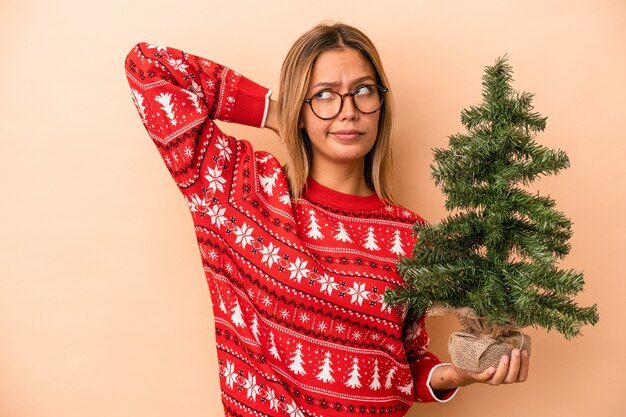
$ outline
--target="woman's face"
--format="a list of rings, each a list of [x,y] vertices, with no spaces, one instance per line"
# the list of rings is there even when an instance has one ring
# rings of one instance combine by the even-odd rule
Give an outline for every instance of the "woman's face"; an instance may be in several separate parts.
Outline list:
[[[356,168],[363,163],[365,155],[372,149],[377,137],[380,111],[369,114],[361,113],[355,106],[350,95],[343,98],[343,105],[339,114],[330,120],[323,120],[316,116],[308,104],[303,105],[300,123],[306,130],[311,142],[313,159],[312,163],[313,167],[323,167],[334,164],[353,164]],[[354,92],[360,86],[377,84],[375,71],[372,65],[358,50],[347,48],[337,50],[330,50],[319,55],[312,69],[308,91],[305,98],[310,98],[316,94],[329,90],[342,94]]]

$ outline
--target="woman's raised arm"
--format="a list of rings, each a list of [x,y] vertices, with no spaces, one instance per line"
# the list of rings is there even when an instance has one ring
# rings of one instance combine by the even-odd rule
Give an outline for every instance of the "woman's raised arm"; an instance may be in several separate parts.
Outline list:
[[[236,151],[236,141],[221,132],[214,123],[213,119],[259,127],[263,127],[268,115],[270,91],[224,66],[203,58],[172,48],[144,43],[140,43],[130,51],[125,61],[126,73],[131,89],[131,95],[144,125],[156,145],[173,177],[181,188],[189,187],[199,179],[201,172],[226,172],[228,163],[232,160],[228,157]],[[229,179],[223,176],[219,178],[221,187],[214,186],[215,190],[224,189],[223,182]]]

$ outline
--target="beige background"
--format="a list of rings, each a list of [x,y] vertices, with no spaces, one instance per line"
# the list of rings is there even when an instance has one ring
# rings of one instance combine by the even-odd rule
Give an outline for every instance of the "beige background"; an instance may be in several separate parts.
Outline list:
[[[460,109],[479,102],[483,67],[507,52],[515,71],[515,88],[534,92],[536,110],[549,117],[547,130],[537,138],[542,144],[567,150],[573,168],[535,184],[542,194],[550,194],[574,223],[573,250],[562,266],[584,270],[588,285],[577,301],[583,304],[598,302],[602,320],[582,337],[568,342],[558,334],[530,329],[535,345],[529,382],[499,388],[476,386],[463,389],[452,403],[414,406],[409,416],[568,416],[625,416],[626,333],[624,329],[625,222],[623,216],[625,174],[626,1],[610,1],[350,1],[238,2],[135,0],[84,1],[2,0],[0,7],[0,139],[0,236],[0,417],[147,416],[222,416],[208,293],[187,208],[143,128],[131,101],[123,70],[124,55],[139,40],[175,46],[224,63],[276,90],[280,63],[296,36],[323,19],[339,19],[363,28],[379,46],[395,95],[398,122],[395,137],[395,174],[401,202],[430,220],[443,218],[443,198],[430,178],[431,147],[447,145],[447,135],[460,131]],[[285,157],[276,140],[267,132],[227,125],[224,129]],[[430,320],[432,349],[446,359],[446,337],[457,326],[453,319]]]

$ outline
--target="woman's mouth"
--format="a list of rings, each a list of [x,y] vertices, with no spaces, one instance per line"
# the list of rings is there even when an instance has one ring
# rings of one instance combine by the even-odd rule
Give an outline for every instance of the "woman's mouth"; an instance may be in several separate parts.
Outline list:
[[[347,141],[356,139],[361,136],[363,132],[356,130],[350,129],[348,130],[343,130],[331,131],[330,134],[341,140],[345,140]]]

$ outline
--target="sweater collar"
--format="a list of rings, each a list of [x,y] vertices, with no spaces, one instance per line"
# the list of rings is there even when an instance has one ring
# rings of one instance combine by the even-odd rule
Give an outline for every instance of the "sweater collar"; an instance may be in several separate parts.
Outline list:
[[[357,211],[371,211],[379,209],[383,207],[384,203],[380,200],[376,194],[369,196],[357,196],[339,192],[324,186],[318,183],[310,177],[308,177],[306,188],[303,197],[309,201],[321,203],[325,205],[346,210]]]

